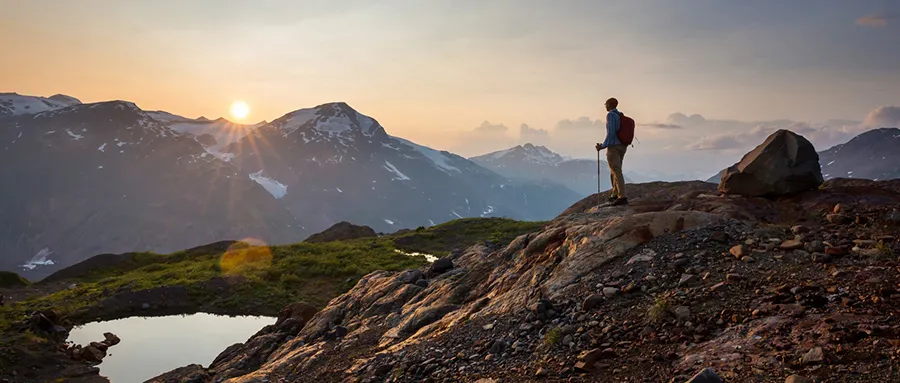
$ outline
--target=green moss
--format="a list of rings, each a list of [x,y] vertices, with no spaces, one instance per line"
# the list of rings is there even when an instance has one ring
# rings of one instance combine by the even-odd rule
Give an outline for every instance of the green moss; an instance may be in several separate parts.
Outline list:
[[[14,272],[0,271],[0,288],[20,287],[29,285],[29,281],[15,273]]]
[[[469,218],[452,221],[425,229],[399,235],[393,238],[394,245],[405,251],[431,254],[440,257],[444,256],[455,248],[463,248],[485,241],[506,244],[521,235],[537,231],[547,224],[544,222],[538,222],[518,221],[501,218]]]
[[[549,348],[553,346],[559,342],[561,335],[561,331],[559,327],[554,327],[547,331],[548,332],[544,335],[543,342],[544,346]]]

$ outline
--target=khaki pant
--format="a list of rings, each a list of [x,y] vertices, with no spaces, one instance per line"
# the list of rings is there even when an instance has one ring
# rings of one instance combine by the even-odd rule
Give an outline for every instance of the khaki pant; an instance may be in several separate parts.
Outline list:
[[[622,170],[623,160],[628,146],[619,144],[621,145],[612,145],[607,148],[607,160],[610,170],[610,174],[612,189],[612,195],[621,198],[625,198],[625,181]]]

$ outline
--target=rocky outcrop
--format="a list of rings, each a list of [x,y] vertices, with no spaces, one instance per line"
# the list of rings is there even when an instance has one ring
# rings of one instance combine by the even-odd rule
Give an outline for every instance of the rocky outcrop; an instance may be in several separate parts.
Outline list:
[[[370,273],[348,292],[334,299],[297,331],[271,325],[244,343],[230,347],[203,373],[207,382],[309,381],[336,382],[574,381],[716,381],[781,381],[793,374],[834,382],[866,368],[872,381],[891,381],[898,369],[890,354],[900,328],[891,318],[900,300],[896,259],[874,253],[879,239],[893,250],[898,229],[884,233],[886,218],[900,199],[900,182],[828,181],[821,189],[778,200],[711,195],[684,187],[665,204],[637,201],[626,208],[575,210],[497,250],[479,243],[451,257],[453,267],[436,273],[420,270]],[[853,218],[849,223],[831,224],[824,217],[833,213],[835,204],[842,204],[841,213]],[[846,249],[841,255],[818,254],[823,249]],[[798,225],[797,216],[812,217]],[[647,190],[646,195],[670,193]]]
[[[813,145],[802,136],[787,130],[778,130],[767,138],[763,143],[745,155],[741,161],[725,170],[719,185],[719,192],[755,197],[760,196],[775,196],[795,194],[817,188],[823,181],[818,155]]]
[[[346,221],[342,221],[333,225],[329,228],[319,233],[314,234],[307,238],[305,242],[315,243],[354,239],[372,237],[376,237],[377,235],[371,227],[354,225]]]

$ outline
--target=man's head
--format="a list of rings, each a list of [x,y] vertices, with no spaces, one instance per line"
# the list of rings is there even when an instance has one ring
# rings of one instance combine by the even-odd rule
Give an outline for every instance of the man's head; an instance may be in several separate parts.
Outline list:
[[[618,100],[615,98],[609,98],[605,103],[606,110],[609,111],[613,110],[613,109],[617,108],[618,104]]]

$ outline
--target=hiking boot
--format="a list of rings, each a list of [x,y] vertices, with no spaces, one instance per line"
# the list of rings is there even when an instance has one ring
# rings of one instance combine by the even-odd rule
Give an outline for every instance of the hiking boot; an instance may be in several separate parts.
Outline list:
[[[607,202],[610,203],[612,203],[619,199],[618,198],[617,196],[610,196],[607,198]]]
[[[629,204],[627,198],[617,198],[609,205],[612,206],[621,206]]]

